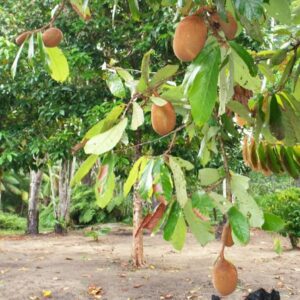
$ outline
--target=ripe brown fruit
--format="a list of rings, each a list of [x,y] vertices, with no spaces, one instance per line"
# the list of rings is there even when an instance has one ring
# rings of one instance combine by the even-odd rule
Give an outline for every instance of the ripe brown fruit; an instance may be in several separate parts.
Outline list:
[[[48,29],[43,33],[42,37],[44,45],[49,48],[56,47],[59,45],[63,38],[63,34],[61,30],[53,27]]]
[[[175,54],[177,58],[185,62],[189,62],[195,59],[200,52],[204,46],[207,38],[207,27],[204,21],[201,17],[194,15],[184,18],[178,25],[175,32],[173,43],[173,49]]]
[[[217,14],[216,13],[212,15],[212,20],[216,23],[218,23],[220,28],[224,33],[227,39],[230,40],[234,39],[237,32],[238,26],[236,21],[230,12],[227,12],[227,22],[224,20]]]
[[[227,247],[232,247],[234,244],[232,236],[231,227],[229,223],[226,223],[224,227],[223,228],[221,239],[222,243]]]
[[[24,32],[17,37],[15,41],[18,46],[21,46],[25,41],[31,34],[31,32],[29,31],[25,32]]]
[[[236,267],[231,263],[225,259],[223,255],[221,255],[215,264],[213,270],[213,274],[212,278],[213,280],[213,284],[215,288],[222,296],[226,296],[232,293],[236,289],[238,280],[238,275]]]
[[[159,106],[155,104],[152,105],[151,112],[151,118],[152,126],[155,132],[162,136],[167,134],[171,132],[175,127],[176,123],[176,116],[175,111],[172,104],[169,102],[163,106]]]

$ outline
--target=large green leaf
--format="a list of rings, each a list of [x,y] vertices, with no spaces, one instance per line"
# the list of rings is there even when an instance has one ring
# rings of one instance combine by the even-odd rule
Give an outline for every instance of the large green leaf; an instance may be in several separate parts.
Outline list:
[[[51,76],[55,81],[62,82],[66,81],[69,76],[69,66],[66,58],[63,53],[58,47],[50,48],[45,47],[45,51],[47,56],[47,63],[49,67],[51,75]]]
[[[220,180],[224,175],[222,171],[218,169],[210,168],[206,168],[199,170],[199,172],[198,177],[202,186],[208,186],[213,184]]]
[[[73,186],[79,183],[86,175],[94,165],[96,162],[98,158],[98,155],[90,155],[81,165],[80,167],[75,174],[71,181],[70,185]]]
[[[128,0],[130,11],[132,15],[133,20],[138,20],[140,19],[139,6],[138,0]]]
[[[282,230],[284,228],[285,224],[283,220],[280,217],[270,213],[265,212],[264,215],[264,223],[262,227],[262,229],[267,231],[278,232]]]
[[[144,114],[143,110],[138,103],[134,102],[133,105],[133,109],[131,125],[131,129],[133,130],[137,130],[137,128],[141,126],[144,122]]]
[[[221,58],[220,50],[219,45],[215,47],[209,49],[211,49],[209,53],[206,51],[202,51],[195,61],[193,63],[193,69],[188,70],[185,80],[187,90],[187,94],[189,101],[191,105],[191,109],[193,118],[196,124],[200,126],[204,125],[206,121],[208,121],[210,117],[216,102],[217,96],[217,89],[219,70],[219,66]]]
[[[112,172],[108,178],[106,185],[105,192],[101,193],[99,193],[97,189],[98,189],[97,184],[95,186],[96,201],[98,205],[102,208],[105,208],[112,199],[113,197],[115,185],[115,176],[113,172]]]
[[[170,79],[177,71],[179,67],[178,65],[168,65],[157,71],[150,82],[150,87],[155,87],[162,84],[166,81]]]
[[[261,85],[261,81],[259,77],[257,76],[254,77],[250,74],[249,69],[247,65],[241,57],[234,50],[230,55],[230,59],[233,61],[234,65],[234,75],[235,81],[245,88],[248,89],[258,92],[260,91]]]
[[[171,242],[174,248],[179,251],[182,250],[183,247],[185,243],[187,228],[185,221],[185,220],[182,214],[180,214],[175,227],[174,230],[173,234],[171,238]]]
[[[129,193],[132,187],[136,182],[138,178],[139,173],[139,169],[143,161],[148,161],[148,158],[144,156],[142,156],[135,162],[132,168],[129,173],[128,177],[124,185],[123,189],[124,197],[126,197]]]
[[[174,232],[176,226],[179,218],[179,216],[182,212],[182,210],[178,202],[176,201],[174,201],[171,207],[169,215],[165,226],[164,227],[164,232],[163,236],[166,241],[170,241]]]
[[[232,206],[231,202],[230,202],[223,196],[219,194],[214,192],[210,192],[208,195],[213,201],[215,206],[224,214],[228,213],[227,212]]]
[[[247,123],[251,124],[253,123],[253,119],[250,116],[250,112],[244,105],[237,101],[230,101],[227,105],[228,108],[232,111],[237,114],[243,119],[247,121]]]
[[[102,133],[91,138],[86,144],[84,148],[84,149],[87,154],[95,154],[99,155],[107,152],[113,149],[118,143],[121,139],[126,127],[128,122],[128,118],[124,118],[121,122],[110,129]]]
[[[187,222],[193,234],[199,243],[203,246],[207,245],[206,244],[214,239],[213,229],[211,227],[209,222],[207,222],[203,221],[196,216],[193,210],[191,201],[188,201],[185,206],[184,209],[184,215]]]
[[[111,128],[116,121],[124,110],[125,106],[125,104],[122,104],[115,107],[108,113],[104,119],[100,121],[90,129],[89,129],[87,133],[85,134],[84,139],[89,139]]]
[[[25,42],[23,42],[23,43],[19,49],[16,56],[12,66],[11,69],[11,73],[13,78],[15,78],[16,73],[19,59],[25,44]]]
[[[264,5],[267,10],[267,13],[276,20],[283,24],[290,24],[291,22],[291,13],[290,4],[288,0],[269,0],[269,3]]]
[[[141,77],[137,85],[137,91],[141,93],[145,91],[149,86],[149,82],[150,66],[150,57],[154,52],[153,48],[146,53],[144,54],[141,67]],[[132,0],[134,1],[136,0]]]
[[[229,209],[228,214],[229,220],[234,236],[239,242],[243,244],[247,244],[249,242],[250,236],[250,229],[248,221],[246,217],[239,211],[237,207],[234,206]]]
[[[138,189],[139,191],[139,195],[145,200],[146,200],[151,196],[152,190],[153,181],[152,172],[154,165],[154,161],[155,160],[151,159],[147,162],[147,164],[143,172],[140,180]]]
[[[182,208],[185,207],[186,204],[188,200],[188,197],[186,187],[186,182],[184,173],[180,166],[175,159],[171,156],[169,158],[170,169],[171,168],[173,174],[174,182],[176,193],[177,200],[180,204]]]
[[[229,41],[229,43],[232,49],[237,53],[247,66],[249,71],[250,75],[255,76],[257,75],[258,71],[257,65],[255,65],[254,61],[251,55],[239,44],[233,41]]]
[[[233,0],[235,6],[239,13],[244,16],[251,21],[252,20],[256,19],[256,20],[260,19],[261,15],[262,17],[264,12],[263,9],[263,0],[250,0],[252,1],[246,0]]]
[[[121,98],[125,98],[126,96],[126,91],[123,83],[121,79],[118,74],[114,73],[109,73],[107,78],[106,81],[107,84],[112,94],[116,97]]]

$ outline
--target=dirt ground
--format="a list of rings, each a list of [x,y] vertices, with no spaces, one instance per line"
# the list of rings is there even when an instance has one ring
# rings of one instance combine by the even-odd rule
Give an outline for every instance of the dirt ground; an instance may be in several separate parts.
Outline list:
[[[130,228],[113,226],[113,230],[107,235],[100,238],[99,242],[92,241],[81,232],[70,233],[66,236],[45,235],[32,238],[28,237],[6,237],[0,238],[0,300],[30,300],[47,299],[42,295],[49,296],[53,299],[65,300],[100,299],[104,300],[169,299],[211,299],[212,294],[216,294],[211,282],[211,267],[217,255],[220,244],[216,241],[203,248],[197,244],[192,236],[188,235],[187,242],[182,252],[177,252],[159,235],[153,237],[145,235],[145,253],[147,264],[144,269],[136,270],[132,269],[129,262],[131,246]],[[234,247],[226,251],[227,256],[238,268],[240,282],[237,291],[225,299],[239,300],[244,299],[246,294],[261,287],[267,290],[274,288],[280,291],[282,299],[300,299],[300,251],[290,251],[288,240],[282,239],[285,250],[282,256],[278,256],[272,249],[273,245],[273,237],[262,232],[256,230],[252,235],[251,243],[246,247]]]

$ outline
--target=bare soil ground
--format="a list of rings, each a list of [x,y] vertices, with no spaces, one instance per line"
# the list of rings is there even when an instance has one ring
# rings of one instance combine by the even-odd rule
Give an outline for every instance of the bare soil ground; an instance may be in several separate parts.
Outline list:
[[[66,236],[45,235],[34,237],[4,237],[0,239],[0,300],[33,300],[44,299],[43,290],[46,296],[51,294],[52,299],[67,300],[99,299],[112,300],[189,299],[211,299],[211,295],[216,293],[211,282],[211,267],[217,255],[220,246],[219,242],[213,242],[203,249],[190,234],[182,253],[175,252],[170,245],[164,241],[160,235],[153,237],[145,236],[145,253],[147,264],[145,268],[136,270],[130,266],[131,237],[129,228],[115,226],[110,234],[100,238],[99,242],[95,242],[84,236],[82,232],[70,233]],[[244,299],[245,295],[261,287],[267,290],[274,288],[280,291],[282,299],[300,299],[300,251],[290,251],[288,240],[282,239],[285,250],[282,256],[278,256],[272,249],[273,245],[273,237],[259,231],[253,231],[250,245],[243,247],[236,246],[226,251],[227,256],[238,268],[240,280],[237,291],[225,299],[238,300]]]

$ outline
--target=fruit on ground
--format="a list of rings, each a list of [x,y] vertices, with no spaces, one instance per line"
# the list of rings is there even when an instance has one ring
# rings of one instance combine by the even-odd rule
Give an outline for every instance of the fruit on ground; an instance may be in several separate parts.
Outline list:
[[[213,271],[213,284],[216,289],[222,296],[226,296],[232,293],[236,289],[238,280],[238,275],[236,267],[231,263],[224,258],[223,254],[222,254],[217,261],[214,266]]]
[[[231,227],[229,223],[226,223],[224,227],[223,228],[221,239],[222,243],[227,247],[230,247],[234,245],[233,239],[232,236]]]
[[[59,45],[63,38],[63,34],[61,30],[53,27],[48,29],[43,33],[42,37],[44,45],[49,48],[56,47]]]
[[[207,27],[204,21],[201,17],[194,15],[190,16],[186,16],[178,25],[175,32],[173,43],[173,49],[176,56],[180,60],[185,62],[189,62],[195,59],[200,52],[204,46],[207,38]]]
[[[214,14],[213,13],[212,18],[214,22],[219,24],[219,28],[223,31],[225,35],[228,40],[231,40],[235,38],[237,32],[238,26],[236,21],[230,12],[227,12],[227,21],[223,20],[218,14]]]
[[[24,32],[17,37],[15,41],[18,46],[21,46],[25,41],[31,34],[31,32],[29,31],[25,32]]]
[[[169,102],[163,106],[159,106],[155,104],[152,105],[151,112],[151,118],[152,126],[155,132],[162,136],[167,134],[171,132],[175,127],[176,123],[176,116],[175,111],[172,104]]]

